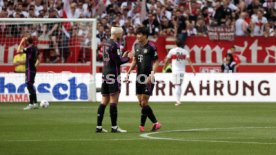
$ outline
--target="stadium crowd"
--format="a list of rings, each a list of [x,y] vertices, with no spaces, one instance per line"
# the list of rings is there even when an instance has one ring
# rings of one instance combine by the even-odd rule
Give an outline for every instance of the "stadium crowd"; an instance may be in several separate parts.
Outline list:
[[[72,18],[98,18],[97,29],[97,36],[100,50],[100,43],[105,41],[110,36],[110,26],[123,26],[125,36],[134,36],[136,27],[143,26],[148,28],[151,37],[166,36],[176,37],[184,41],[189,36],[208,36],[208,26],[228,26],[235,27],[235,35],[240,36],[276,36],[276,4],[275,0],[143,0],[139,1],[131,0],[68,0],[69,1]],[[64,2],[67,0],[0,0],[0,18],[64,18]],[[59,39],[62,35],[61,31],[61,27],[48,25],[46,34],[57,37],[50,37],[54,49],[57,49],[61,43]],[[21,29],[17,28],[11,35],[20,35]],[[1,24],[0,33],[8,33]],[[55,50],[51,50],[49,57],[55,54]],[[48,60],[48,62],[57,62],[53,57],[53,61]],[[92,35],[86,32],[87,37]],[[90,43],[87,39],[83,42]],[[75,25],[73,29],[77,27],[80,25]],[[61,44],[66,44],[63,40]],[[59,55],[58,51],[55,55]],[[80,33],[75,32],[76,35]],[[76,30],[80,31],[81,29]]]

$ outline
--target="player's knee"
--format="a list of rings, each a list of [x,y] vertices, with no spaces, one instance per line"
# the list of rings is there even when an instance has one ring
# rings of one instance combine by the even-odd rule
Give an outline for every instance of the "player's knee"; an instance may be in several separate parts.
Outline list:
[[[141,102],[141,107],[146,106],[148,105],[148,101],[144,99],[142,99]]]
[[[109,96],[104,96],[103,95],[101,104],[106,105],[110,104],[109,103],[109,99],[110,100]]]

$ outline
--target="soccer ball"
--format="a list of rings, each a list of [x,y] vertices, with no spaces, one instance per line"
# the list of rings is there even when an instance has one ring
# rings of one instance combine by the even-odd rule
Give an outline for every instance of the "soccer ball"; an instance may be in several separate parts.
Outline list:
[[[49,102],[46,100],[42,100],[40,103],[40,107],[43,108],[48,108],[49,106]]]

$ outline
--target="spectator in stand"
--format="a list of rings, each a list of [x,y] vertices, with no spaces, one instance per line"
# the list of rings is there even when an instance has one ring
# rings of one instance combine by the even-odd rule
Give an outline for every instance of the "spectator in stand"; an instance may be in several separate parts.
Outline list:
[[[4,8],[4,6],[0,12],[0,18],[7,18],[8,16],[7,8]]]
[[[34,8],[31,8],[30,6],[28,13],[29,11],[28,18],[36,18],[37,16],[35,14]]]
[[[45,62],[48,63],[58,63],[60,60],[59,56],[57,55],[54,49],[51,49],[49,52],[49,57],[47,57]]]
[[[262,7],[260,1],[261,0],[252,0],[252,1],[247,7],[247,12],[248,12],[250,17],[257,12],[254,11],[256,11]]]
[[[197,35],[200,36],[207,36],[208,34],[208,29],[206,25],[205,26],[205,22],[203,18],[204,17],[198,17],[198,19],[195,27],[197,32]]]
[[[148,19],[147,19],[143,21],[143,25],[148,29],[149,35],[150,36],[156,36],[158,34],[159,30],[159,25],[160,25],[155,16],[153,13],[149,13],[148,15]]]
[[[251,31],[251,36],[263,36],[267,37],[269,33],[269,25],[266,17],[263,16],[263,10],[259,9],[257,12],[257,13],[256,17],[253,16],[251,20],[251,27],[252,33]]]
[[[248,28],[249,28],[248,24],[245,20],[245,19],[247,15],[247,14],[246,12],[242,12],[240,15],[240,17],[235,23],[235,35],[238,36],[246,36],[248,33]]]
[[[174,23],[174,27],[176,30],[177,35],[177,39],[178,39],[184,42],[186,39],[188,35],[187,32],[187,26],[189,23],[186,17],[185,17],[181,14],[180,10],[177,10],[176,13],[176,15],[173,20],[174,20],[173,23]]]
[[[197,31],[193,24],[191,22],[188,26],[187,32],[188,36],[196,36],[197,35]]]
[[[37,17],[38,16],[40,11],[44,9],[43,5],[43,1],[41,0],[35,0],[34,5],[35,9],[35,13]]]
[[[270,25],[269,36],[274,37],[272,36],[276,36],[276,21],[272,22],[274,21],[269,21],[272,23]]]
[[[60,27],[59,23],[49,23],[45,25],[47,26],[46,29],[47,29],[46,36],[50,36],[49,37],[52,42],[52,43],[57,55],[60,55],[58,47],[58,38]],[[49,11],[49,18],[58,18],[57,13],[57,12],[54,8],[50,8]]]
[[[105,32],[104,26],[102,25],[100,25],[98,29],[98,34],[95,36],[101,40],[104,38],[107,38],[107,36]]]
[[[170,22],[166,16],[163,16],[162,19],[161,24],[160,28],[161,27],[160,35],[166,36],[167,35],[172,31],[173,31],[174,27],[174,26],[171,21]]]
[[[127,35],[129,32],[129,28],[131,28],[132,27],[131,22],[131,20],[130,19],[126,19],[122,27],[124,31],[124,35]]]
[[[72,3],[70,6],[71,11],[73,19],[74,18],[79,18],[81,14],[80,9],[77,9],[77,4],[76,3]]]
[[[229,20],[231,20],[232,11],[229,7],[228,8],[229,4],[227,0],[224,0],[223,3],[224,4],[219,5],[221,4],[217,4],[217,7],[214,17],[216,19],[217,25],[229,25]]]
[[[129,26],[128,29],[128,31],[127,36],[131,36],[135,37],[135,31],[133,26]]]

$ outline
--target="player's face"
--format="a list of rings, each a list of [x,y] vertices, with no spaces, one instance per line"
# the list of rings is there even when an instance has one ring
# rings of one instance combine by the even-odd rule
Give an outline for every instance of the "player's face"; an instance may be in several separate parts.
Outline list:
[[[139,32],[136,36],[137,40],[140,42],[144,42],[146,40],[146,36],[140,33]]]

